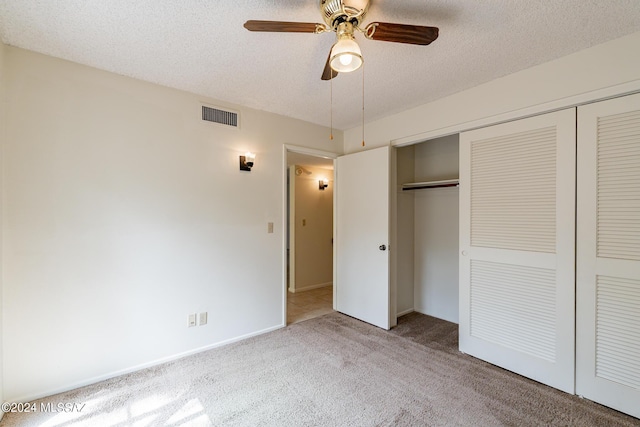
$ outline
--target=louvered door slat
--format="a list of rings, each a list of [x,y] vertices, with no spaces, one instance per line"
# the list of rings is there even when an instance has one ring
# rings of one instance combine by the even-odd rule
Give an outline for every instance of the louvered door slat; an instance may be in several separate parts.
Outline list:
[[[617,158],[615,159],[624,158],[629,153],[636,153],[640,152],[640,148],[633,142],[637,142],[636,138],[637,134],[634,134],[632,138],[631,135],[624,144],[619,141],[621,140],[617,139],[615,147],[611,147],[607,150],[601,149],[599,156],[600,161],[610,158]]]
[[[621,280],[612,277],[598,276],[597,280],[596,355],[596,374],[600,377],[632,387],[640,390],[640,280]]]
[[[640,112],[631,112],[597,118],[597,256],[607,258],[640,260],[640,233],[629,232],[635,227],[640,227]],[[627,215],[631,211],[635,211],[635,215]]]
[[[538,224],[538,234],[529,233],[529,216],[533,213],[553,219],[555,215],[556,181],[555,159],[556,155],[556,130],[552,127],[543,129],[515,134],[508,137],[499,137],[476,141],[471,148],[471,222],[471,243],[475,246],[521,250],[533,249],[543,252],[555,252],[555,220]],[[525,196],[531,191],[538,197],[535,201]]]
[[[549,270],[477,261],[472,261],[471,268],[471,336],[487,340],[550,361],[555,361],[555,311],[555,271]],[[535,346],[530,345],[535,342]]]

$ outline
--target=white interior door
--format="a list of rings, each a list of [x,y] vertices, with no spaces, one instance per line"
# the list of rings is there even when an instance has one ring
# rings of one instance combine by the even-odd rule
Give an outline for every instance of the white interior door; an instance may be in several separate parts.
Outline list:
[[[336,250],[334,306],[335,310],[385,329],[390,329],[392,317],[390,299],[389,241],[390,207],[389,201],[390,157],[390,147],[380,148],[339,157],[336,161],[335,174],[335,210],[336,214],[335,229],[335,246]]]
[[[575,108],[463,133],[460,139],[460,350],[499,366],[570,393],[574,393],[575,281]]]
[[[576,393],[640,418],[640,94],[621,98],[593,104],[578,108],[578,183],[577,290],[577,362]]]

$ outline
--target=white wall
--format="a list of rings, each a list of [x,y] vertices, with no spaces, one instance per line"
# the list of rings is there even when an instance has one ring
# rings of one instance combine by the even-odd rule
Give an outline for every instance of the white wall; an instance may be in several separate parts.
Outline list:
[[[395,271],[396,276],[397,310],[398,316],[414,310],[414,196],[413,191],[402,191],[401,184],[414,182],[414,145],[397,149],[396,157],[397,167],[396,206],[396,228],[397,238],[395,246],[396,250],[391,252],[396,254],[397,267]]]
[[[367,149],[388,144],[392,141],[400,143],[420,141],[447,134],[452,134],[474,127],[483,126],[520,115],[521,116],[574,104],[576,100],[596,99],[603,96],[640,89],[640,55],[636,54],[640,49],[640,32],[639,32],[504,77],[436,101],[366,124]],[[345,153],[361,151],[361,128],[357,127],[345,132]]]
[[[3,302],[3,278],[4,274],[3,263],[3,243],[2,239],[3,209],[2,210],[4,196],[3,185],[4,168],[3,165],[3,149],[5,141],[6,127],[5,115],[6,111],[5,76],[5,45],[0,41],[0,403],[4,402],[4,388],[3,365],[3,335],[4,337],[3,326],[4,309]],[[0,419],[2,419],[4,413],[0,410]]]
[[[457,187],[448,187],[417,190],[413,191],[415,208],[414,267],[414,303],[416,311],[456,323],[458,323],[458,292],[459,200]],[[415,182],[451,179],[459,177],[459,135],[452,135],[415,145]]]
[[[297,165],[291,168],[293,172],[295,197],[291,198],[294,214],[292,218],[294,222],[295,250],[295,268],[295,284],[291,291],[296,292],[332,285],[333,275],[333,191],[334,183],[332,170],[302,165]],[[329,179],[329,186],[323,190],[319,190],[319,182],[321,178]],[[295,170],[301,170],[299,175]]]
[[[241,130],[230,129],[200,121],[200,101],[224,107],[223,103],[7,46],[4,65],[7,81],[7,139],[4,144],[4,326],[4,398],[20,401],[59,391],[200,349],[283,326],[282,217],[283,180],[282,143],[340,152],[344,142],[339,132],[333,142],[328,140],[328,128],[237,106],[228,106],[241,112]],[[240,172],[238,156],[249,150],[256,152],[256,163],[252,172]],[[209,325],[187,328],[187,314],[208,311]],[[267,235],[267,222],[274,222],[276,232]]]

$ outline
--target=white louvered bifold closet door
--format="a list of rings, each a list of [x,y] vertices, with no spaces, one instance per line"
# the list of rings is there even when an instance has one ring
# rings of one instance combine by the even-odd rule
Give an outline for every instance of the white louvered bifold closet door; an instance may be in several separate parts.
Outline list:
[[[640,418],[640,95],[633,95],[584,106],[578,109],[578,142],[577,311],[577,364],[576,393]]]
[[[575,243],[575,108],[463,133],[460,140],[460,351],[570,393],[574,392]]]

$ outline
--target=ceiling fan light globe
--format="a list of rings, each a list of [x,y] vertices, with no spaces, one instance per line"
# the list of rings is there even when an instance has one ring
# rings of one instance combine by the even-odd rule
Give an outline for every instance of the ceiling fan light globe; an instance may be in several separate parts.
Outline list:
[[[331,58],[330,64],[331,68],[335,71],[339,73],[346,73],[355,71],[361,67],[363,61],[361,56],[350,53],[343,53],[335,56]]]
[[[347,54],[342,54],[344,55],[340,55],[339,58],[341,65],[345,66],[349,66],[353,61],[353,55]]]
[[[351,72],[357,70],[362,65],[363,60],[359,46],[353,39],[341,39],[333,46],[330,57],[330,67],[337,72],[342,73]]]

